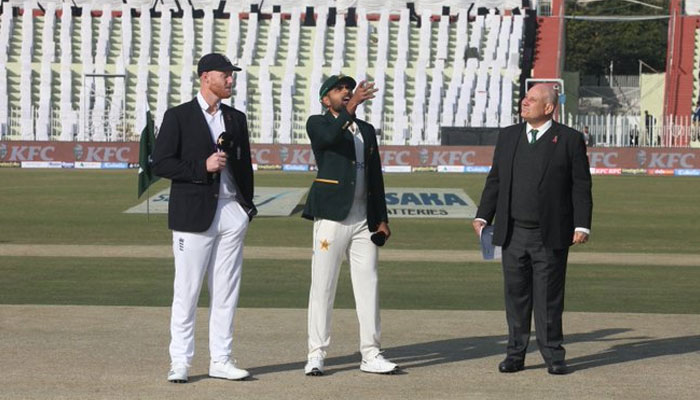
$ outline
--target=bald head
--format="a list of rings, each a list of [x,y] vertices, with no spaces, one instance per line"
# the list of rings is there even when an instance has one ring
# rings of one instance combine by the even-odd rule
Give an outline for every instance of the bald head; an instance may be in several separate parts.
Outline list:
[[[558,96],[551,84],[536,84],[528,90],[525,97],[522,102],[521,115],[525,121],[536,127],[551,119],[556,108]]]

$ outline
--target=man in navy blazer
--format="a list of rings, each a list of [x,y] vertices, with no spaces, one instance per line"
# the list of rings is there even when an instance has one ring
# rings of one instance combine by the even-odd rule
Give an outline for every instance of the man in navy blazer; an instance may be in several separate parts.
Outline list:
[[[202,87],[194,100],[166,110],[153,153],[153,167],[155,174],[171,180],[168,219],[169,228],[173,231],[173,249],[175,261],[174,291],[172,304],[170,353],[171,367],[167,377],[170,382],[183,383],[188,381],[188,372],[194,352],[194,328],[196,307],[204,275],[208,275],[210,299],[209,344],[211,358],[209,376],[233,380],[245,379],[249,375],[247,371],[237,367],[231,355],[234,313],[238,299],[243,255],[243,242],[249,222],[257,212],[253,202],[253,175],[246,117],[243,113],[223,104],[220,100],[232,97],[233,71],[240,71],[224,55],[213,53],[202,57],[197,66]]]
[[[552,120],[558,97],[555,90],[550,86],[539,84],[529,90],[522,102],[521,115],[526,122],[501,129],[495,149],[492,166],[487,178],[473,227],[477,234],[495,219],[493,243],[502,246],[506,314],[509,334],[506,359],[499,364],[499,372],[516,372],[524,369],[524,361],[530,334],[531,315],[534,307],[537,344],[551,375],[568,373],[563,344],[562,320],[565,277],[569,245],[586,243],[590,234],[592,207],[591,178],[583,134]]]

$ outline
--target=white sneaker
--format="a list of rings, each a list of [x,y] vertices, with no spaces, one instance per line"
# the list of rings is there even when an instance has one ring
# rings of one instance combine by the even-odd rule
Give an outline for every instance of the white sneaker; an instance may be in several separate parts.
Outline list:
[[[360,366],[361,371],[370,373],[385,374],[392,374],[399,371],[400,367],[396,364],[385,359],[381,354],[377,354],[375,357],[367,360],[363,359]]]
[[[320,357],[313,357],[308,359],[304,369],[305,375],[310,376],[322,376],[324,373],[324,359]]]
[[[168,373],[167,380],[172,383],[186,383],[188,380],[188,365],[179,363],[177,364],[172,364],[170,369]]]
[[[210,377],[226,379],[231,380],[241,380],[251,376],[247,370],[238,368],[236,367],[235,360],[227,360],[225,361],[210,361],[209,374]]]

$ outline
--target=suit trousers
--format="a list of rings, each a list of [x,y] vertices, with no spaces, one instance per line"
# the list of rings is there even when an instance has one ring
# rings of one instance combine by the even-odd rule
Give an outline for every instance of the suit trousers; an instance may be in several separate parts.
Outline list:
[[[234,199],[219,199],[213,222],[207,231],[198,233],[173,231],[173,248],[175,264],[174,290],[171,317],[171,333],[170,354],[172,363],[190,364],[194,354],[194,333],[196,309],[204,275],[208,274],[208,286],[210,298],[209,321],[209,347],[211,359],[215,361],[223,361],[229,358],[232,350],[232,343],[234,316],[238,300],[243,258],[243,241],[248,227],[249,219],[244,209]]]
[[[508,326],[508,336],[507,357],[517,361],[524,360],[530,337],[532,311],[534,306],[536,337],[539,350],[547,364],[565,360],[565,350],[562,346],[563,341],[562,318],[564,303],[564,290],[568,248],[560,249],[548,249],[543,245],[540,228],[530,229],[514,226],[510,238],[502,253],[506,315]]]
[[[325,358],[330,344],[331,319],[340,267],[344,256],[349,260],[351,278],[360,332],[360,349],[363,359],[369,359],[379,354],[381,333],[378,297],[378,283],[377,268],[378,250],[370,238],[371,234],[367,226],[366,213],[353,207],[350,214],[345,220],[340,222],[324,219],[314,220],[312,271],[308,313],[308,357],[318,357]]]

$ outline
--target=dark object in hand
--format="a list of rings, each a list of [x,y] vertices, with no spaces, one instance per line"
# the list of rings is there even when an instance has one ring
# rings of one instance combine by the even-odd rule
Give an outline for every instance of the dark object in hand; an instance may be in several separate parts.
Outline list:
[[[217,140],[216,146],[218,150],[222,151],[228,154],[232,153],[234,148],[233,135],[227,132],[222,132],[219,136]]]
[[[373,233],[371,236],[371,241],[376,245],[380,247],[384,245],[386,241],[387,237],[385,233],[381,231],[380,231]]]

